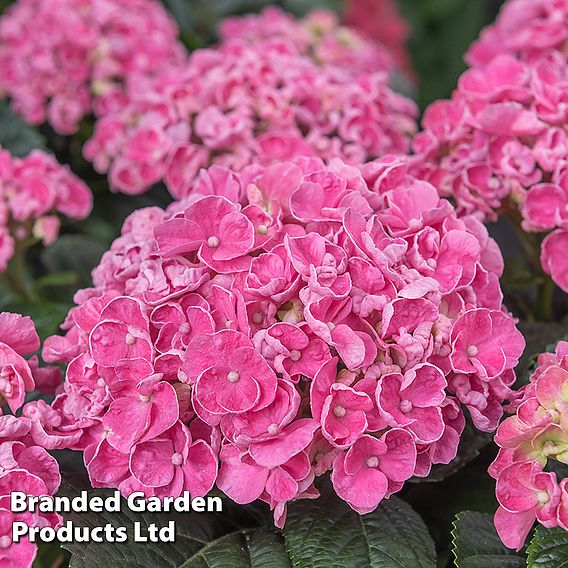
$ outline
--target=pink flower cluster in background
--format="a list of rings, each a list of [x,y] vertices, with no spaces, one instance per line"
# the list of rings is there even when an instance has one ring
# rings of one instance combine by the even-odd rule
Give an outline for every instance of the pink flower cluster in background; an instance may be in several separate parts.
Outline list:
[[[18,418],[10,414],[3,415],[0,408],[0,564],[7,567],[24,568],[31,566],[36,554],[36,545],[25,538],[18,543],[12,543],[12,522],[21,521],[31,526],[43,527],[48,526],[57,527],[61,521],[59,515],[37,511],[33,513],[15,513],[11,512],[10,497],[12,491],[22,491],[32,496],[53,495],[60,485],[59,467],[55,459],[34,440],[32,422],[28,417]],[[0,315],[0,393],[3,405],[7,405],[12,412],[16,412],[24,403],[25,394],[37,388],[52,387],[62,379],[58,368],[39,368],[36,356],[26,361],[23,356],[39,350],[40,341],[30,318],[4,312]]]
[[[186,57],[183,47],[177,40],[177,26],[160,3],[153,0],[19,0],[7,10],[0,22],[0,89],[11,98],[15,109],[31,124],[39,124],[47,121],[60,134],[70,134],[75,132],[81,119],[92,112],[99,115],[124,104],[124,87],[126,83],[143,79],[170,65],[178,64]]]
[[[522,229],[533,232],[544,232],[561,228],[547,238],[542,249],[542,265],[560,287],[568,291],[568,263],[561,247],[566,241],[566,176],[568,160],[568,136],[564,127],[567,118],[568,66],[564,56],[558,52],[526,62],[507,54],[498,55],[483,68],[471,68],[462,75],[451,100],[436,101],[426,111],[423,122],[424,130],[415,137],[413,147],[416,154],[415,174],[436,184],[443,194],[455,200],[460,214],[472,214],[483,220],[495,220],[499,214],[508,215],[517,224],[519,216],[523,218]]]
[[[238,171],[251,163],[268,164],[301,155],[322,157],[325,161],[337,156],[350,163],[362,163],[390,152],[406,153],[409,146],[409,137],[415,130],[416,107],[412,101],[389,90],[387,75],[381,72],[354,77],[339,67],[318,67],[310,58],[300,54],[289,42],[276,39],[253,43],[230,41],[215,48],[198,50],[192,54],[189,65],[159,77],[153,87],[140,88],[131,93],[131,103],[119,112],[107,114],[97,122],[94,135],[85,145],[84,153],[99,172],[108,172],[111,186],[115,190],[130,194],[141,193],[163,178],[173,197],[181,198],[187,195],[199,170],[211,164],[217,164]]]
[[[262,44],[269,40],[283,41],[292,46],[301,54],[309,57],[321,67],[335,66],[354,76],[362,75],[381,71],[392,71],[395,66],[393,56],[382,44],[380,35],[375,42],[359,33],[353,28],[340,25],[337,15],[330,11],[320,10],[311,12],[303,19],[297,19],[275,6],[268,6],[258,14],[225,18],[218,27],[222,41],[236,40],[254,44]]]
[[[414,77],[414,73],[406,47],[406,43],[410,34],[410,28],[408,23],[401,15],[396,0],[347,0],[344,12],[344,18],[346,25],[363,33],[368,37],[385,46],[394,60],[397,68],[406,73],[408,77]]]
[[[0,271],[4,271],[13,255],[17,242],[32,239],[42,240],[45,245],[52,244],[58,237],[60,222],[56,212],[74,219],[82,219],[88,216],[92,207],[92,196],[88,187],[65,166],[60,165],[54,157],[39,150],[34,151],[24,158],[17,158],[0,148]]]
[[[555,353],[542,353],[538,359],[538,365],[516,404],[516,413],[505,419],[499,427],[494,440],[500,448],[498,456],[490,468],[490,474],[497,480],[496,493],[500,505],[495,516],[495,522],[499,535],[507,546],[518,549],[522,547],[535,521],[548,528],[559,526],[568,531],[568,478],[559,479],[553,469],[555,461],[558,465],[568,464],[568,342],[559,342]]]
[[[504,53],[513,55],[529,61],[547,54],[553,51],[558,51],[566,55],[568,35],[568,2],[564,0],[508,0],[503,6],[500,13],[495,22],[482,31],[478,40],[472,44],[466,55],[466,60],[470,65],[478,67],[484,66],[494,58]]]
[[[185,489],[202,496],[215,485],[241,505],[260,498],[271,506],[277,526],[284,525],[288,501],[318,496],[313,479],[330,470],[335,491],[358,513],[370,512],[412,476],[427,477],[433,463],[448,463],[455,457],[465,420],[462,408],[467,408],[477,429],[494,430],[502,415],[502,401],[511,397],[514,371],[525,342],[503,307],[499,279],[504,265],[498,248],[481,223],[472,217],[458,219],[452,207],[431,184],[410,177],[406,158],[390,156],[356,169],[336,159],[327,166],[319,159],[303,157],[264,168],[255,164],[238,174],[215,165],[199,175],[188,198],[164,211],[158,208],[141,209],[128,218],[121,233],[94,272],[94,288],[80,291],[64,325],[67,335],[48,338],[42,351],[45,361],[68,363],[65,384],[51,406],[37,404],[32,415],[37,437],[47,449],[66,447],[82,451],[93,487],[118,487],[125,495],[137,489],[150,496],[178,495]]]

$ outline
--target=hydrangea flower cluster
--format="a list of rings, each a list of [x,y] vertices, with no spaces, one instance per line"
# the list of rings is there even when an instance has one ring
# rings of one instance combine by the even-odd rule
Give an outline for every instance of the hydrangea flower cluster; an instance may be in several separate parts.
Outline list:
[[[7,151],[0,148],[0,271],[4,271],[15,250],[16,243],[32,238],[42,240],[45,245],[53,244],[58,235],[60,222],[55,212],[74,219],[82,219],[88,216],[92,207],[92,195],[88,187],[65,166],[60,165],[53,156],[36,149],[24,158],[14,157]]]
[[[36,555],[37,546],[24,537],[17,543],[12,541],[12,526],[15,521],[24,522],[31,527],[47,527],[58,528],[63,521],[57,513],[46,513],[39,511],[20,513],[12,512],[10,502],[12,491],[20,491],[32,496],[54,495],[57,491],[61,480],[58,463],[43,447],[35,444],[31,435],[32,422],[28,418],[22,417],[18,418],[12,415],[1,415],[0,420],[0,564],[8,568],[31,568]],[[2,369],[6,369],[7,363],[4,363]]]
[[[372,41],[353,28],[341,25],[336,14],[326,10],[311,11],[304,19],[297,19],[275,6],[267,6],[258,14],[252,14],[227,18],[219,25],[219,34],[224,41],[233,40],[245,41],[252,44],[263,43],[269,40],[279,40],[292,45],[298,52],[311,58],[320,66],[336,66],[355,76],[382,71],[391,71],[394,67],[394,58],[380,41]]]
[[[75,132],[81,119],[93,111],[97,116],[124,103],[124,84],[153,76],[157,69],[180,63],[185,58],[183,46],[177,41],[177,27],[160,3],[153,0],[19,0],[8,8],[0,21],[0,87],[12,100],[14,108],[30,123],[35,125],[47,121],[59,134],[71,134]]]
[[[471,66],[482,67],[496,57],[502,54],[510,54],[529,61],[547,54],[552,51],[557,51],[566,55],[568,35],[568,3],[564,0],[508,0],[503,6],[499,15],[494,23],[483,30],[478,40],[472,44],[466,55],[466,60]]]
[[[527,62],[508,54],[499,55],[482,68],[471,68],[460,77],[458,87],[450,100],[436,101],[427,110],[423,119],[424,131],[418,134],[413,143],[416,156],[415,174],[437,184],[443,195],[454,198],[460,214],[473,214],[483,220],[495,220],[500,213],[505,213],[525,231],[544,232],[558,227],[559,231],[548,237],[542,249],[542,265],[560,287],[568,291],[568,262],[560,247],[566,242],[566,175],[568,159],[568,136],[565,131],[568,66],[564,56],[557,51]]]
[[[36,546],[26,538],[17,543],[12,543],[12,522],[21,520],[31,526],[51,526],[55,528],[62,522],[59,516],[38,511],[33,513],[12,513],[10,503],[11,491],[21,491],[34,496],[51,495],[57,491],[60,481],[59,467],[55,459],[34,439],[32,421],[26,417],[18,418],[11,414],[3,414],[0,407],[0,565],[10,567],[25,568],[31,566],[36,554]],[[53,385],[61,380],[59,368],[40,368],[36,356],[26,360],[23,356],[37,351],[41,345],[32,320],[17,314],[2,312],[0,316],[0,393],[4,409],[15,413],[23,405],[26,391]]]
[[[412,101],[389,90],[387,76],[382,73],[364,75],[354,79],[350,73],[335,67],[320,68],[309,58],[300,54],[291,44],[276,39],[253,43],[231,41],[214,48],[193,52],[189,65],[164,75],[152,87],[137,89],[132,95],[130,104],[120,112],[107,114],[97,122],[94,135],[85,145],[84,153],[100,173],[109,172],[111,188],[131,195],[142,192],[162,178],[175,198],[186,196],[199,170],[211,164],[221,165],[237,171],[252,163],[268,164],[301,155],[317,156],[327,160],[337,156],[350,163],[362,163],[390,152],[406,152],[409,146],[409,136],[415,129],[416,107]]]
[[[410,34],[410,28],[407,21],[401,15],[396,0],[347,0],[344,12],[344,18],[346,25],[363,33],[368,37],[385,46],[393,58],[396,66],[410,77],[414,75],[406,45],[407,40]]]
[[[535,521],[548,528],[559,526],[568,531],[568,478],[558,479],[553,465],[568,464],[568,427],[566,410],[568,402],[568,342],[559,342],[555,353],[542,353],[538,359],[538,366],[515,404],[516,410],[515,414],[505,419],[497,430],[495,441],[500,448],[498,456],[488,471],[497,480],[496,493],[500,505],[495,516],[495,525],[502,540],[510,548],[521,549]]]
[[[452,207],[431,184],[410,177],[406,158],[392,156],[355,168],[335,159],[327,166],[320,159],[304,157],[270,166],[249,166],[238,174],[218,166],[202,171],[185,202],[176,202],[168,211],[152,208],[135,211],[93,275],[95,288],[80,291],[63,327],[67,335],[48,338],[43,349],[44,361],[68,363],[64,387],[50,407],[38,405],[32,419],[45,447],[81,449],[93,487],[118,487],[125,495],[137,489],[149,496],[179,495],[184,489],[201,496],[215,485],[239,504],[261,499],[271,506],[277,526],[284,525],[288,501],[318,496],[313,479],[329,470],[337,494],[359,513],[368,513],[412,476],[427,477],[433,463],[449,463],[456,455],[467,408],[477,429],[491,431],[502,417],[502,402],[512,396],[513,371],[525,342],[503,307],[499,279],[503,266],[499,249],[476,218],[458,219]]]

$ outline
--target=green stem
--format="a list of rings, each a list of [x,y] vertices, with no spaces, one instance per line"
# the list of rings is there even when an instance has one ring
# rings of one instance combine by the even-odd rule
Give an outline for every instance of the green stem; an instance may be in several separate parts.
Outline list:
[[[550,321],[552,317],[553,298],[555,286],[551,278],[547,274],[538,287],[538,296],[537,319],[544,321]]]
[[[25,300],[34,300],[34,294],[29,285],[29,280],[27,272],[26,258],[27,250],[36,242],[34,238],[21,241],[16,241],[14,254],[8,265],[7,269],[4,275],[6,283],[11,291],[16,295]]]
[[[537,296],[536,316],[537,320],[548,321],[552,320],[552,305],[555,286],[549,275],[544,272],[540,259],[541,240],[539,239],[538,235],[524,231],[521,226],[522,218],[516,204],[508,204],[504,211],[506,215],[513,227],[517,235],[529,262],[534,279],[537,284]]]

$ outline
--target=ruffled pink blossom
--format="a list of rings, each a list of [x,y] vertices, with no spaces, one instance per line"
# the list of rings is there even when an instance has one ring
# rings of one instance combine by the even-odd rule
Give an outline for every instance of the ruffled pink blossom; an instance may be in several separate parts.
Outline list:
[[[162,497],[188,490],[194,495],[205,494],[214,484],[239,504],[261,499],[272,508],[276,525],[283,526],[290,501],[319,496],[313,480],[330,470],[336,492],[361,514],[375,509],[383,499],[400,490],[411,476],[427,476],[433,464],[448,463],[455,457],[468,410],[478,428],[489,431],[497,425],[504,401],[510,398],[515,365],[525,344],[503,307],[498,281],[504,266],[499,251],[483,226],[473,218],[458,218],[452,206],[428,183],[411,177],[407,158],[391,156],[358,167],[306,157],[265,167],[253,165],[238,173],[215,165],[188,183],[188,198],[163,211],[155,207],[135,212],[126,220],[122,232],[94,272],[94,288],[77,292],[75,305],[62,325],[65,335],[47,339],[43,352],[45,361],[67,363],[65,381],[51,406],[33,402],[24,408],[33,439],[51,449],[65,447],[82,451],[93,487],[117,487],[126,495],[135,490]]]
[[[0,271],[5,271],[15,251],[16,242],[35,239],[48,246],[56,240],[59,230],[59,218],[54,214],[58,213],[72,219],[85,219],[92,209],[92,195],[88,187],[65,166],[60,165],[54,157],[38,150],[34,150],[25,158],[18,158],[0,148]]]
[[[24,537],[17,543],[12,543],[12,525],[14,521],[24,522],[31,527],[41,527],[50,526],[56,529],[62,521],[58,514],[36,511],[32,513],[12,513],[10,501],[12,491],[20,491],[32,496],[41,496],[52,495],[58,490],[61,479],[57,462],[44,448],[35,444],[30,435],[30,421],[26,418],[19,418],[9,415],[0,416],[0,563],[4,566],[16,568],[31,568],[37,552],[37,546]]]
[[[258,14],[251,14],[244,16],[228,18],[221,22],[219,31],[223,41],[243,40],[251,44],[261,43],[267,40],[278,40],[290,44],[302,54],[309,56],[321,67],[337,67],[355,76],[380,71],[391,71],[395,64],[394,55],[389,46],[384,45],[380,34],[371,40],[365,33],[361,34],[354,28],[358,26],[349,27],[341,25],[337,17],[333,12],[325,10],[312,11],[305,18],[298,20],[275,6],[268,6]]]
[[[531,59],[554,50],[563,51],[568,37],[568,6],[564,0],[508,0],[503,6],[495,22],[483,30],[480,37],[470,48],[466,56],[467,63],[476,66],[483,66],[502,53],[508,53],[520,56],[524,59]]]
[[[412,78],[414,75],[406,45],[407,40],[410,34],[410,27],[408,23],[402,16],[395,0],[348,0],[344,9],[344,19],[346,24],[363,33],[386,47],[395,61],[398,68]]]
[[[0,87],[11,98],[14,107],[26,121],[34,125],[48,121],[59,134],[71,134],[76,131],[82,118],[94,111],[98,116],[125,104],[125,85],[144,82],[166,66],[178,64],[184,59],[184,49],[176,40],[177,26],[158,2],[151,0],[60,0],[53,2],[46,0],[18,0],[3,16],[0,22]]]
[[[460,215],[473,215],[483,221],[493,221],[504,214],[523,231],[548,234],[541,248],[542,267],[562,289],[568,290],[567,268],[563,252],[564,234],[568,230],[567,199],[568,176],[567,172],[568,138],[563,128],[568,116],[567,107],[568,64],[562,47],[546,49],[531,49],[531,42],[537,38],[551,38],[541,29],[556,28],[568,13],[565,2],[511,0],[506,4],[498,24],[487,32],[487,38],[504,26],[510,27],[506,37],[518,47],[523,46],[529,50],[507,49],[507,41],[503,38],[495,40],[501,49],[484,64],[472,67],[463,73],[450,100],[435,101],[425,112],[422,131],[414,139],[413,148],[416,155],[413,173],[437,186],[441,194],[454,200]]]
[[[406,153],[409,147],[409,137],[415,130],[416,107],[413,102],[389,89],[387,73],[374,69],[353,75],[353,65],[319,65],[293,43],[275,36],[252,41],[242,38],[229,39],[216,47],[194,51],[187,64],[165,70],[157,80],[135,85],[129,92],[129,103],[115,112],[108,112],[97,121],[93,135],[84,146],[84,154],[99,172],[108,174],[112,190],[138,195],[157,182],[164,181],[173,197],[184,199],[194,187],[196,178],[202,168],[216,164],[237,172],[252,164],[268,165],[301,156],[317,156],[327,160],[337,157],[348,163],[360,164],[388,153]],[[275,12],[271,7],[262,18],[271,19]],[[258,217],[260,210],[252,208],[247,214]],[[237,27],[248,25],[246,17]],[[362,46],[351,51],[358,54]]]
[[[548,528],[559,526],[566,528],[566,479],[559,480],[556,474],[545,469],[556,461],[564,464],[568,463],[568,423],[566,419],[568,404],[568,342],[559,342],[555,353],[541,354],[538,359],[538,365],[514,406],[515,412],[504,420],[498,428],[495,440],[500,449],[497,457],[490,467],[488,472],[497,480],[496,493],[500,505],[495,516],[495,524],[500,537],[507,546],[519,550],[523,545],[535,521]]]

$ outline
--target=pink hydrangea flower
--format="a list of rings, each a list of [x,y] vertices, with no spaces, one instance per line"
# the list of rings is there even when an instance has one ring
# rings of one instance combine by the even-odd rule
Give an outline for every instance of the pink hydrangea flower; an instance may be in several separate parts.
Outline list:
[[[568,405],[568,342],[559,342],[555,353],[546,353],[539,356],[538,365],[514,406],[515,412],[501,423],[494,439],[500,448],[498,456],[488,471],[497,481],[496,491],[500,506],[495,515],[495,524],[502,540],[510,548],[521,549],[535,521],[546,527],[560,526],[566,529],[566,479],[558,480],[556,474],[543,470],[548,465],[555,462],[568,463],[568,423],[566,419],[566,409]]]
[[[518,55],[525,59],[532,59],[553,50],[562,51],[568,38],[568,7],[563,0],[508,0],[503,6],[495,22],[483,30],[480,37],[470,48],[466,56],[467,63],[474,66],[484,66],[500,54],[507,53]]]
[[[389,89],[387,73],[374,69],[353,75],[351,64],[320,66],[293,43],[280,38],[276,36],[250,41],[242,38],[228,40],[215,47],[195,51],[187,64],[168,69],[156,80],[136,85],[129,92],[129,103],[115,112],[108,112],[97,121],[94,134],[85,144],[84,154],[99,172],[108,174],[112,190],[131,194],[141,193],[162,179],[175,198],[187,197],[201,168],[216,164],[237,172],[252,164],[266,165],[300,156],[318,156],[328,161],[335,157],[354,164],[360,164],[388,153],[407,153],[409,137],[415,130],[416,107],[413,102]],[[257,217],[262,212],[251,207],[248,215]],[[269,9],[261,18],[272,19],[273,9]],[[222,196],[235,200],[229,193]],[[248,26],[246,17],[241,23]]]
[[[33,496],[41,496],[52,495],[58,490],[61,479],[57,462],[44,448],[34,444],[30,434],[31,423],[27,418],[19,418],[9,415],[2,415],[0,419],[0,563],[4,566],[16,568],[30,568],[36,556],[37,546],[32,544],[26,536],[17,543],[12,543],[12,523],[16,521],[24,522],[32,527],[40,527],[51,526],[56,529],[63,521],[58,514],[37,512],[31,513],[13,513],[10,508],[11,491],[21,491]],[[20,328],[26,327],[26,320],[21,320]]]
[[[326,67],[337,67],[355,76],[380,71],[391,71],[395,63],[390,46],[384,45],[380,34],[374,37],[374,41],[355,30],[357,26],[349,27],[341,25],[337,17],[333,12],[325,10],[312,11],[304,18],[299,21],[276,6],[268,6],[258,14],[227,18],[220,23],[219,30],[222,41],[243,40],[252,44],[261,43],[267,40],[279,40],[290,44],[302,54],[309,56],[319,65]]]
[[[124,105],[124,88],[129,83],[144,82],[165,66],[179,64],[184,58],[184,49],[176,40],[177,28],[173,20],[158,2],[151,0],[60,0],[53,2],[46,0],[18,0],[3,16],[0,22],[0,87],[12,100],[15,109],[31,124],[39,124],[47,121],[59,134],[71,134],[76,131],[81,119],[93,111],[99,115]]]
[[[55,213],[59,213],[72,219],[85,219],[92,209],[92,196],[89,188],[66,167],[59,164],[54,157],[38,150],[32,151],[28,156],[21,158],[14,157],[7,151],[0,148],[0,271],[6,270],[9,261],[13,256],[16,242],[33,238],[42,241],[44,245],[50,245],[56,240],[59,229],[59,220]]]
[[[412,78],[414,74],[406,47],[406,43],[410,33],[410,27],[408,23],[402,16],[395,0],[349,0],[344,9],[344,19],[346,24],[358,30],[386,47],[393,58],[398,68]]]
[[[518,550],[522,547],[536,519],[546,527],[557,526],[557,512],[560,499],[560,490],[557,483],[555,474],[542,471],[539,465],[533,462],[525,462],[512,465],[502,471],[497,481],[497,495],[500,505],[495,515],[495,524],[498,532],[505,545]]]
[[[24,317],[18,314],[4,312],[0,314],[0,394],[3,398],[2,402],[7,404],[12,412],[15,412],[23,405],[26,393],[34,390],[35,386],[32,370],[23,355],[28,355],[40,348],[40,341],[33,323],[29,317]]]
[[[414,475],[426,477],[433,464],[448,463],[455,457],[467,409],[480,429],[492,430],[501,416],[503,402],[512,397],[513,369],[525,344],[502,304],[498,280],[504,266],[498,250],[481,223],[469,217],[459,219],[451,205],[428,183],[411,177],[407,158],[391,156],[359,167],[307,157],[264,167],[256,164],[237,172],[214,166],[189,183],[189,197],[164,211],[154,208],[134,212],[94,273],[94,288],[76,293],[76,304],[63,325],[65,335],[47,339],[43,353],[45,361],[67,363],[66,378],[52,405],[31,404],[24,410],[32,424],[32,437],[51,448],[67,447],[82,451],[93,487],[119,487],[124,494],[139,490],[148,495],[204,494],[215,484],[238,504],[263,499],[273,511],[276,525],[283,526],[288,502],[319,496],[313,480],[331,470],[335,491],[358,512],[370,512]]]
[[[566,203],[568,139],[562,125],[566,123],[568,64],[560,46],[533,50],[530,46],[536,29],[554,28],[567,16],[566,2],[512,0],[506,4],[496,28],[490,28],[487,37],[500,27],[510,26],[507,38],[528,50],[507,49],[505,38],[495,40],[503,49],[482,65],[473,67],[462,74],[451,100],[434,102],[425,112],[422,131],[414,139],[415,164],[413,173],[436,184],[441,194],[455,200],[459,214],[471,214],[484,221],[492,221],[505,214],[522,230],[537,233],[554,231],[545,239],[541,251],[542,267],[562,289],[568,290],[567,266],[562,252],[568,223]],[[521,13],[525,14],[527,20],[517,21]],[[547,32],[538,31],[540,39]]]

